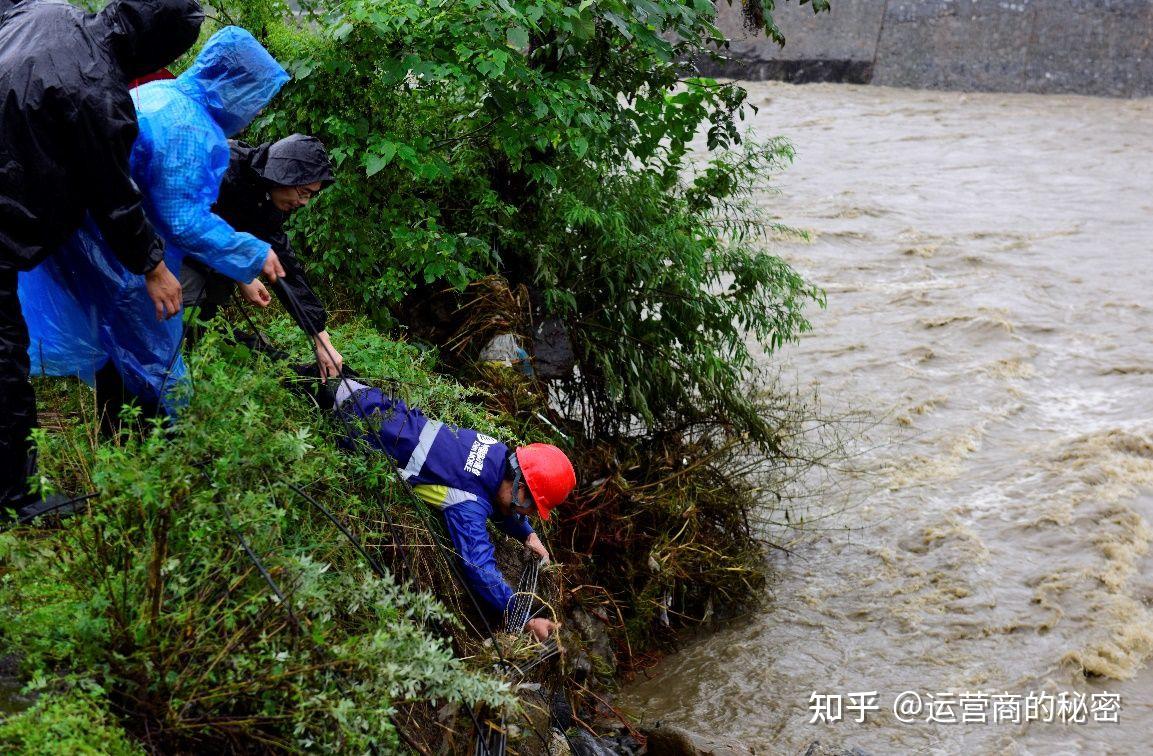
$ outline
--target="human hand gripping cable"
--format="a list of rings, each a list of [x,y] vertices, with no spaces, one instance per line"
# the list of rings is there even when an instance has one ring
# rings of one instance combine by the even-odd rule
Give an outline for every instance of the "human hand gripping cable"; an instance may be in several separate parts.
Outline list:
[[[261,273],[267,278],[270,283],[275,283],[286,275],[285,270],[276,253],[269,247],[267,254]]]
[[[526,621],[525,628],[530,631],[538,642],[544,642],[555,630],[557,625],[553,621],[543,617],[537,617]]]
[[[329,378],[341,376],[343,364],[343,357],[333,346],[327,331],[321,331],[313,337],[314,349],[322,380],[328,380]]]
[[[542,566],[547,566],[551,561],[550,554],[537,534],[534,532],[529,534],[523,544],[540,558]]]
[[[530,669],[559,654],[560,650],[555,640],[550,640],[550,636],[555,636],[559,626],[554,622],[544,617],[531,616],[522,626],[529,631],[537,641],[545,645],[546,650],[521,672],[522,677]],[[483,621],[489,637],[504,668],[508,669],[512,666],[504,658],[492,629],[484,618],[484,613],[471,590],[465,590]],[[466,702],[464,707],[472,720],[478,734],[477,745],[477,753],[488,754],[493,753],[487,741],[478,735],[483,732],[487,732]],[[331,348],[331,344],[326,340],[314,340],[317,352],[326,352],[330,360],[334,360],[336,356],[335,350]],[[302,307],[290,290],[286,291],[290,310],[295,313],[302,313]],[[355,436],[344,415],[338,412],[338,415],[345,424],[345,430],[351,439]],[[410,496],[417,498],[408,480],[401,476],[397,477],[408,490]],[[452,559],[448,563],[459,581],[463,583],[464,579],[457,570]],[[341,372],[336,377],[346,386],[353,382]],[[384,514],[391,528],[395,528],[385,508]],[[372,565],[373,561],[359,544],[358,547]],[[307,494],[299,487],[293,486],[298,493],[308,498]],[[342,531],[356,544],[355,539],[338,524]],[[500,732],[504,732],[504,720],[502,715]],[[496,749],[502,754],[504,750],[503,745]],[[335,518],[328,514],[330,520],[336,522]],[[535,595],[535,586],[529,593]],[[307,322],[307,315],[300,315]],[[547,557],[547,549],[543,556]]]

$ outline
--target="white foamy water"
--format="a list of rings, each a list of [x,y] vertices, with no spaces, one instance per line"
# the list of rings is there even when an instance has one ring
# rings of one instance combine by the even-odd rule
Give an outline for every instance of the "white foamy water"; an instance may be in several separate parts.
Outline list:
[[[799,156],[764,202],[786,223],[812,231],[812,243],[784,242],[777,251],[830,293],[828,310],[813,313],[814,332],[777,359],[804,382],[815,382],[828,405],[867,410],[882,419],[857,463],[867,473],[843,482],[856,505],[840,521],[849,528],[824,532],[792,558],[773,556],[777,577],[769,608],[671,657],[625,696],[631,708],[699,730],[737,736],[770,754],[798,752],[814,739],[885,753],[1148,753],[1153,747],[1153,562],[1149,555],[1153,517],[1153,101],[907,91],[835,85],[794,86],[749,84],[759,134],[790,136]],[[901,723],[890,710],[894,696],[909,689],[922,693],[1120,693],[1120,723],[986,723]],[[809,696],[877,690],[881,709],[862,723],[810,724]]]

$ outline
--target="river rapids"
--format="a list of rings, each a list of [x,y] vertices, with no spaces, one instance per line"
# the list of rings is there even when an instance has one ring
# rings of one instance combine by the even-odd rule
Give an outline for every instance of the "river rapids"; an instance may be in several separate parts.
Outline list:
[[[813,739],[877,753],[1148,753],[1153,746],[1153,269],[1153,101],[1014,94],[963,94],[835,85],[749,84],[757,135],[790,137],[798,157],[762,201],[783,223],[810,231],[811,240],[778,242],[773,249],[828,292],[828,309],[811,311],[814,331],[772,360],[837,408],[867,411],[878,420],[854,456],[855,474],[846,473],[844,512],[821,525],[792,557],[773,553],[774,585],[767,608],[687,647],[631,686],[624,699],[634,711],[700,731],[734,736],[769,754],[802,752]],[[818,703],[870,701],[850,694],[876,692],[876,708],[815,720]],[[910,716],[892,705],[905,692],[954,705]],[[993,694],[1022,708],[993,719]],[[1043,694],[1071,702],[1059,715]],[[963,696],[986,714],[959,708]]]

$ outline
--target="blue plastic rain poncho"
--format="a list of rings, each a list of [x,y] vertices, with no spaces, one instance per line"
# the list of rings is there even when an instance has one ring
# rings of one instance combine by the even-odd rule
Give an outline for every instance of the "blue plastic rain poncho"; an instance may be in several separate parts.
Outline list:
[[[285,71],[246,30],[229,26],[211,36],[191,67],[175,80],[149,83],[134,91],[140,130],[131,155],[132,176],[143,192],[145,211],[166,243],[165,261],[174,274],[178,274],[184,256],[191,256],[238,281],[249,283],[260,273],[270,245],[249,234],[238,232],[210,211],[229,163],[228,139],[246,127],[289,79]],[[131,273],[118,262],[92,223],[88,224],[49,260],[20,278],[20,295],[31,338],[30,352],[33,374],[76,375],[91,382],[95,372],[110,358],[115,362],[129,391],[151,402],[162,398],[185,374],[179,351],[182,328],[180,317],[158,322],[142,276]]]

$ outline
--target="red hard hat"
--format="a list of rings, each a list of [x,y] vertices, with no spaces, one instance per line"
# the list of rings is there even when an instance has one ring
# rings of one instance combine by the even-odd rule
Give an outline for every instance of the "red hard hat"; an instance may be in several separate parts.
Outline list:
[[[550,444],[536,443],[517,448],[515,453],[526,484],[533,499],[542,520],[547,520],[552,509],[564,501],[576,485],[576,475],[572,464],[566,455],[559,448]]]

